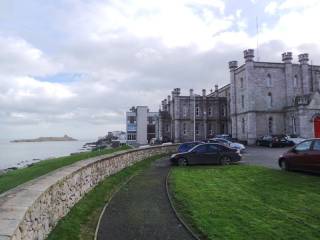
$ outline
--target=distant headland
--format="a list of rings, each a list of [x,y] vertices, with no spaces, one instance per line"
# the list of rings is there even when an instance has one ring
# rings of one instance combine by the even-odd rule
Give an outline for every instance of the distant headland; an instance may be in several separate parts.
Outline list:
[[[33,139],[22,139],[9,141],[14,143],[27,142],[44,142],[61,141],[78,141],[78,140],[68,136],[69,135],[65,135],[62,137],[41,137]]]

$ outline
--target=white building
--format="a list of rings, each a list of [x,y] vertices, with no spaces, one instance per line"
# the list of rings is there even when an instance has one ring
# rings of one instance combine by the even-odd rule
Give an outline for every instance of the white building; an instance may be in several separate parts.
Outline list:
[[[129,112],[126,112],[126,125],[127,139],[127,143],[130,144],[144,145],[149,143],[152,138],[158,138],[158,120],[159,112],[150,112],[147,106],[138,106],[136,107],[132,107]]]

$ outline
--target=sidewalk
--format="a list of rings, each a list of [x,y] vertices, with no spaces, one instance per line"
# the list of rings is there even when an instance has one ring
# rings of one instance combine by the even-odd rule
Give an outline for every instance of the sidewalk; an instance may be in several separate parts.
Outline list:
[[[140,240],[153,240],[157,239],[162,240],[188,240],[193,238],[180,223],[175,216],[173,211],[169,203],[166,193],[165,182],[166,176],[169,170],[169,163],[167,159],[163,159],[155,161],[150,168],[132,179],[129,183],[120,190],[114,197],[107,208],[102,218],[97,238],[99,240],[131,240],[135,239]]]

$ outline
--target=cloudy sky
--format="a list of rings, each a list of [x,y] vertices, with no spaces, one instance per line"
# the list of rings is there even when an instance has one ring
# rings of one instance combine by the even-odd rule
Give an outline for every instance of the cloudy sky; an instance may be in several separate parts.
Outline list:
[[[209,91],[217,84],[221,86],[229,82],[227,62],[234,59],[243,62],[242,50],[249,48],[256,48],[257,39],[260,44],[260,61],[281,61],[281,53],[285,51],[293,51],[296,62],[298,53],[308,52],[314,64],[320,64],[320,15],[320,0],[280,0],[276,1],[256,0],[80,0],[0,0],[0,138],[9,138],[69,135],[79,138],[93,138],[104,135],[111,130],[125,129],[124,112],[134,105],[148,105],[153,110],[157,110],[161,100],[167,96],[173,88],[180,87],[183,94],[187,94],[189,88],[193,88],[198,92],[205,88]],[[256,19],[259,23],[259,34],[257,38]]]

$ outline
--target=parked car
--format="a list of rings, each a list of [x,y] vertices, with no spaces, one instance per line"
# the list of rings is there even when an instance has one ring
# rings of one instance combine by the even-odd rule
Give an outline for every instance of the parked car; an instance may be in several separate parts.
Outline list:
[[[191,149],[187,152],[174,154],[171,156],[170,160],[172,164],[186,166],[184,165],[201,164],[218,164],[223,165],[239,161],[241,160],[241,156],[240,151],[220,144],[205,143],[207,144],[202,144],[198,145]]]
[[[246,148],[245,147],[243,144],[235,142],[232,142],[226,139],[222,138],[213,138],[208,140],[209,143],[218,143],[223,144],[231,148],[233,148],[239,150],[241,151],[239,152],[244,152]]]
[[[305,140],[307,139],[298,136],[298,135],[293,134],[291,135],[286,135],[285,137],[287,140],[289,144],[289,146],[293,146],[298,144],[304,141]]]
[[[285,137],[285,135],[266,135],[261,137],[256,140],[256,145],[259,146],[276,147],[281,147],[288,146],[289,144],[288,140]]]
[[[282,155],[280,157],[278,161],[280,168],[284,170],[299,170],[320,173],[320,139],[319,138],[315,139],[309,139],[302,142],[298,144]]]
[[[178,148],[178,152],[180,153],[189,151],[190,149],[198,145],[203,143],[204,142],[196,141],[194,142],[190,142],[182,143]]]

